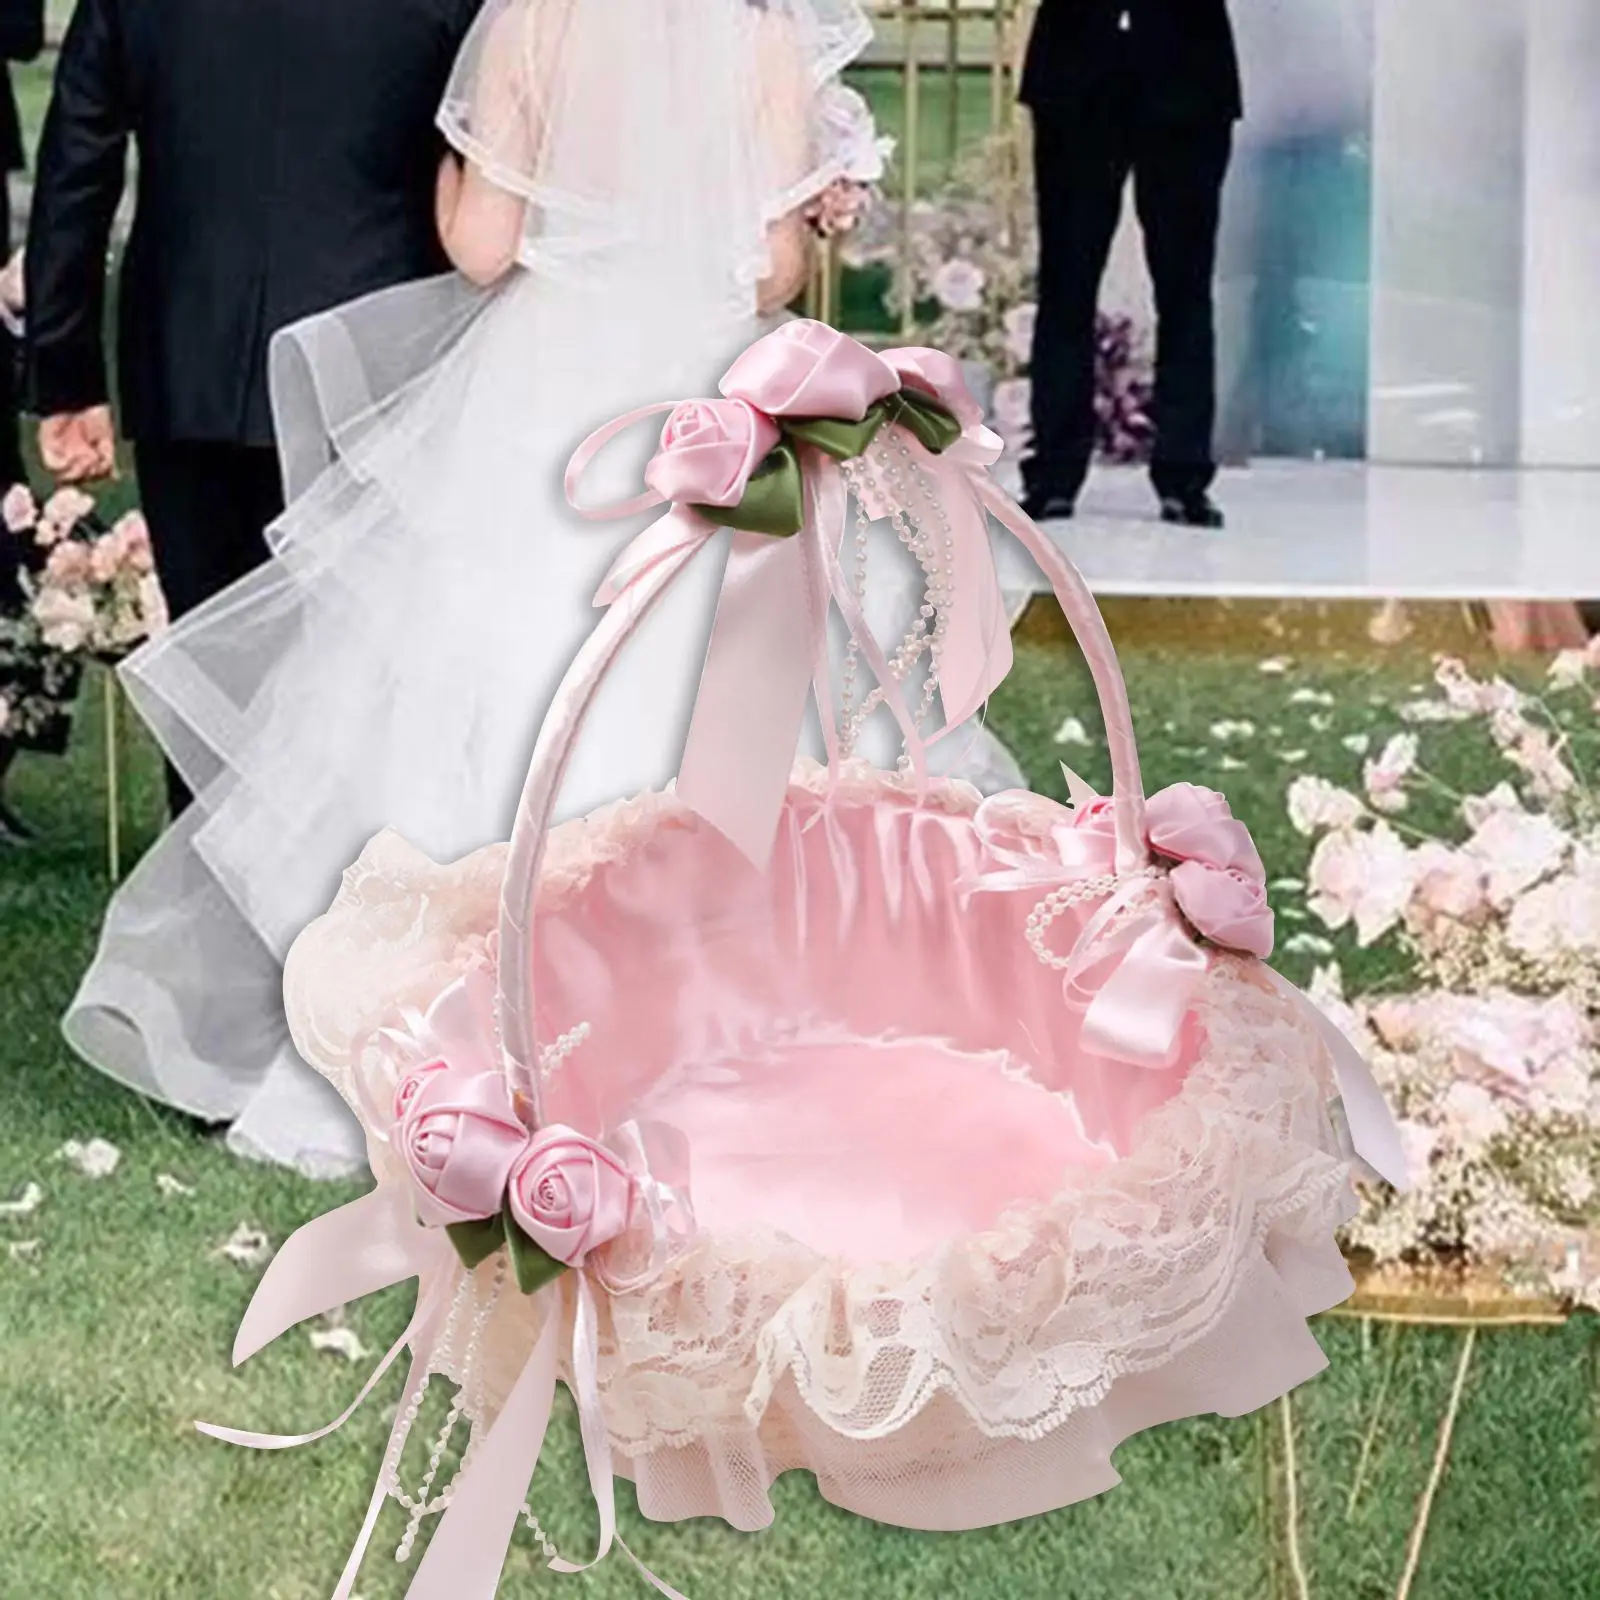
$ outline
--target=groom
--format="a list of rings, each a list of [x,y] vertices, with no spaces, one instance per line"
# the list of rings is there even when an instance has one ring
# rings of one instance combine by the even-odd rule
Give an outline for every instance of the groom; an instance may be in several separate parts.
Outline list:
[[[62,47],[39,157],[26,260],[30,386],[45,466],[66,483],[106,478],[116,471],[116,443],[103,342],[107,254],[131,142],[138,150],[138,190],[118,302],[120,422],[132,449],[160,578],[174,616],[190,610],[264,560],[264,530],[283,509],[266,376],[268,345],[277,329],[364,294],[447,269],[434,220],[434,185],[444,147],[433,121],[478,0],[78,0]],[[168,780],[174,812],[189,798],[174,774]]]
[[[1165,521],[1219,528],[1224,519],[1207,492],[1214,477],[1215,348],[1212,295],[1221,194],[1241,102],[1239,72],[1226,0],[1042,0],[1026,56],[1019,98],[1032,112],[1040,244],[1038,310],[1030,370],[1033,399],[1033,453],[1024,466],[1027,508],[1034,517],[1069,517],[1088,470],[1095,437],[1096,301],[1131,174],[1158,319],[1155,397],[1156,442],[1151,475]]]

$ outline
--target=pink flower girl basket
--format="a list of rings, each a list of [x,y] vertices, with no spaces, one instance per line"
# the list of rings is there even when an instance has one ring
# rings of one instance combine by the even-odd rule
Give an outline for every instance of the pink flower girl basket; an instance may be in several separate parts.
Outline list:
[[[747,1531],[770,1523],[773,1480],[801,1468],[841,1507],[913,1529],[966,1529],[1045,1512],[1114,1486],[1113,1449],[1133,1432],[1196,1413],[1242,1414],[1284,1393],[1324,1365],[1306,1321],[1352,1289],[1333,1234],[1352,1209],[1356,1169],[1404,1182],[1395,1127],[1361,1059],[1304,997],[1262,964],[1273,940],[1260,857],[1220,795],[1185,784],[1144,799],[1125,689],[1101,616],[1079,574],[987,475],[999,451],[948,357],[924,349],[875,354],[820,323],[791,323],[752,346],[723,380],[723,398],[674,406],[638,497],[587,516],[669,507],[624,553],[600,595],[606,609],[545,719],[510,844],[440,867],[388,832],[375,839],[288,959],[285,994],[298,1045],[363,1118],[377,1187],[293,1235],[266,1272],[234,1348],[239,1361],[299,1321],[408,1278],[420,1280],[415,1316],[355,1404],[407,1348],[411,1369],[367,1523],[335,1596],[347,1598],[385,1498],[411,1511],[402,1556],[431,1512],[442,1514],[409,1592],[413,1600],[491,1600],[519,1517],[566,1572],[526,1501],[559,1377],[575,1394],[604,1553],[615,1540],[612,1471],[624,1471],[651,1519],[719,1516]],[[1074,779],[1071,808],[1022,792],[990,798],[927,772],[927,745],[972,717],[1011,662],[988,528],[991,515],[1017,537],[1049,579],[1090,665],[1111,746],[1114,790],[1103,800]],[[647,609],[722,525],[734,528],[725,583],[678,784],[551,829],[559,783],[595,692]],[[874,641],[862,611],[868,526],[886,520],[926,574],[926,604],[892,658]],[[459,1386],[420,1492],[402,1488],[399,1461],[431,1374]],[[851,757],[863,715],[877,707],[898,720],[907,752],[893,774]],[[830,762],[793,766],[800,724],[814,684]],[[829,684],[827,629],[835,607],[852,635],[840,684]],[[593,456],[643,412],[604,427],[573,459],[569,496]],[[451,1427],[465,1420],[470,1438],[454,1482],[437,1484]],[[323,1436],[288,1438],[201,1426],[233,1442],[273,1449]],[[854,704],[861,666],[877,687]]]

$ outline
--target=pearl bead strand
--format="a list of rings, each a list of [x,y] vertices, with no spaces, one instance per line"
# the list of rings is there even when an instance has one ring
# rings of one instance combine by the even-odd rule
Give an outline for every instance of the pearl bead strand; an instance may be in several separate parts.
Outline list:
[[[397,1563],[409,1560],[424,1517],[443,1512],[452,1501],[456,1477],[436,1497],[430,1498],[447,1448],[467,1409],[466,1398],[470,1384],[481,1415],[483,1385],[478,1358],[485,1329],[502,1293],[505,1280],[505,1260],[495,1257],[492,1282],[486,1294],[479,1293],[478,1279],[471,1272],[463,1275],[432,1359],[434,1371],[450,1363],[451,1350],[467,1301],[474,1301],[472,1319],[459,1369],[463,1376],[431,1451],[427,1470],[414,1499],[399,1486],[399,1460],[419,1412],[427,1382],[407,1405],[404,1421],[385,1467],[395,1499],[408,1513],[408,1522],[396,1552]],[[478,1434],[471,1432],[461,1465],[463,1469],[472,1455]]]
[[[938,666],[948,628],[948,615],[954,600],[953,579],[954,541],[947,514],[903,436],[894,430],[891,444],[879,443],[869,455],[844,464],[843,471],[856,503],[852,589],[858,601],[865,598],[869,525],[866,504],[886,499],[890,507],[890,522],[900,542],[916,560],[924,576],[924,598],[917,617],[888,661],[895,682],[904,682],[924,655],[932,657],[911,723],[919,729],[931,713],[939,687]],[[851,755],[866,719],[886,701],[885,687],[877,686],[858,707],[854,705],[859,665],[859,645],[853,639],[847,648],[842,675],[841,755]],[[909,508],[917,498],[932,511],[939,530],[930,534]],[[909,752],[898,763],[902,774],[910,768]],[[879,493],[878,473],[885,487]]]

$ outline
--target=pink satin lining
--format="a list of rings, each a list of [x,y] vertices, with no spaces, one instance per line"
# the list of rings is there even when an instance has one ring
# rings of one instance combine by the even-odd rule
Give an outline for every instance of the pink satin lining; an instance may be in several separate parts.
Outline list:
[[[535,926],[534,984],[549,1037],[589,1018],[581,1071],[558,1072],[545,1087],[546,1115],[582,1127],[609,1127],[626,1113],[679,1127],[693,1149],[693,1198],[701,1227],[713,1232],[780,1205],[783,1226],[820,1249],[870,1261],[991,1225],[1012,1202],[1054,1194],[1075,1168],[1091,1169],[1129,1147],[1140,1120],[1181,1088],[1185,1068],[1149,1073],[1082,1050],[1082,1015],[1063,1004],[1061,975],[1035,960],[1024,938],[1031,894],[958,895],[952,887],[992,864],[966,815],[883,795],[872,801],[791,791],[767,875],[750,873],[726,838],[705,824],[672,828],[626,859],[598,869],[581,896],[542,909]],[[1063,919],[1063,948],[1088,919],[1086,910]]]

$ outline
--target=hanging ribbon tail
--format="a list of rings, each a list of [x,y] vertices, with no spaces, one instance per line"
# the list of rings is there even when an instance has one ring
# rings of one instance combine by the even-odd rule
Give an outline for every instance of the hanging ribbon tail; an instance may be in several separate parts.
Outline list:
[[[572,1367],[581,1433],[591,1491],[599,1513],[599,1538],[597,1554],[589,1563],[577,1564],[557,1558],[550,1563],[552,1570],[564,1573],[581,1573],[599,1564],[607,1555],[616,1537],[615,1492],[609,1439],[601,1405],[598,1381],[598,1312],[587,1274],[579,1273]]]
[[[818,646],[806,603],[805,538],[778,538],[743,531],[734,534],[677,785],[678,798],[724,834],[759,869],[768,863],[794,760]]]
[[[1329,1053],[1336,1085],[1342,1102],[1355,1154],[1375,1175],[1403,1193],[1411,1187],[1408,1166],[1398,1128],[1391,1110],[1362,1053],[1310,997],[1274,970],[1262,968],[1279,992],[1303,1009],[1315,1025]]]
[[[420,1274],[438,1258],[439,1237],[417,1223],[408,1196],[398,1187],[381,1185],[366,1196],[307,1223],[285,1242],[264,1273],[236,1336],[232,1362],[237,1366],[296,1324]]]
[[[990,537],[987,514],[966,470],[945,458],[926,454],[920,463],[949,519],[951,583],[955,601],[946,618],[946,629],[938,667],[944,726],[941,738],[974,717],[1009,673],[1014,662],[1010,626]]]
[[[549,1291],[545,1321],[533,1350],[501,1412],[456,1481],[449,1506],[433,1536],[407,1595],[407,1600],[494,1600],[509,1548],[547,1432],[555,1394],[558,1343],[562,1321],[558,1296]]]
[[[711,539],[717,532],[717,527],[687,507],[674,506],[630,541],[607,574],[595,596],[594,604],[598,607],[609,606],[646,573],[686,550],[695,548]]]
[[[419,1331],[414,1354],[383,1456],[385,1462],[397,1460],[409,1422],[411,1408],[426,1388],[433,1345],[438,1329],[438,1318],[446,1306],[445,1296],[439,1295],[435,1300],[432,1316]],[[352,1600],[357,1579],[384,1504],[391,1491],[385,1472],[380,1471],[363,1523],[331,1600]]]
[[[402,1333],[377,1365],[355,1398],[335,1420],[313,1431],[297,1435],[280,1435],[228,1428],[197,1420],[196,1431],[221,1441],[245,1448],[264,1450],[293,1449],[321,1439],[340,1429],[362,1405],[408,1345],[414,1349],[417,1361],[425,1361],[439,1317],[455,1278],[451,1272],[425,1266],[414,1314]],[[440,1251],[438,1259],[441,1265],[450,1252]]]

